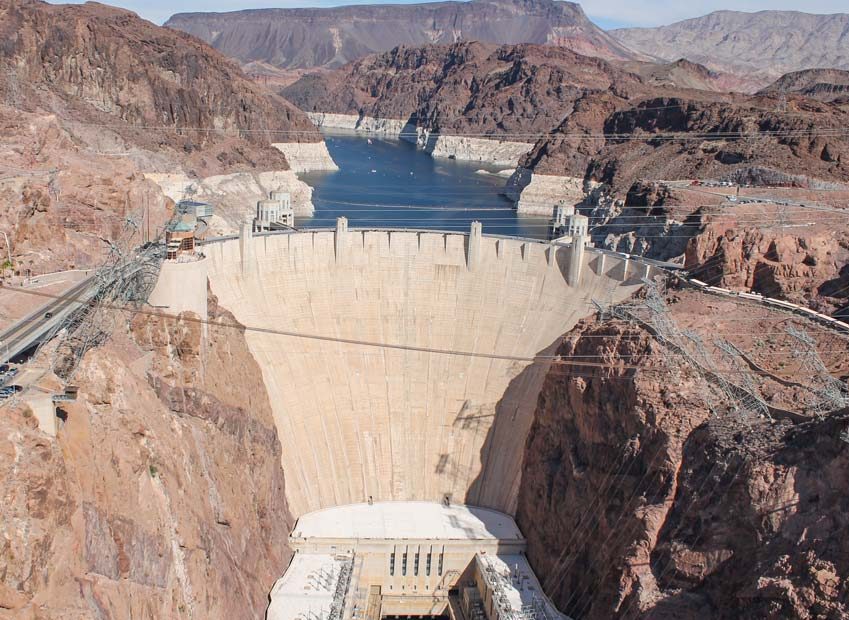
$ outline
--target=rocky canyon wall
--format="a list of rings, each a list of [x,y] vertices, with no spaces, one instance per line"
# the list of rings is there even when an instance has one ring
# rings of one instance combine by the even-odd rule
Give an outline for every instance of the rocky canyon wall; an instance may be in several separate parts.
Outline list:
[[[594,319],[580,323],[566,338],[557,354],[580,357],[581,363],[605,362],[605,369],[577,365],[551,369],[542,390],[527,445],[517,519],[529,542],[529,557],[546,590],[562,611],[574,618],[781,618],[844,617],[849,611],[847,528],[845,487],[849,480],[849,443],[841,439],[849,425],[849,410],[838,410],[823,418],[810,415],[770,419],[732,410],[715,380],[664,349],[649,329],[615,319]],[[812,393],[800,387],[795,357],[774,355],[794,343],[774,327],[778,318],[749,305],[739,306],[690,293],[674,291],[668,299],[671,317],[706,343],[706,349],[716,355],[711,338],[722,337],[740,349],[761,374],[753,381],[770,404],[789,408],[802,407]],[[844,384],[849,373],[846,339],[797,322],[795,327],[809,330],[826,365]],[[738,327],[743,316],[759,337],[746,337]],[[730,379],[741,382],[739,370]]]
[[[219,310],[212,299],[209,310],[212,321],[204,338],[201,326],[185,315],[178,321],[136,317],[129,332],[117,333],[107,345],[91,351],[84,359],[74,380],[80,387],[79,400],[61,405],[58,435],[52,439],[38,430],[32,412],[23,406],[5,410],[0,419],[0,462],[3,498],[0,502],[0,618],[241,618],[262,616],[273,581],[283,572],[291,554],[284,543],[292,522],[285,503],[279,444],[261,375],[246,347],[242,331],[222,325],[234,323],[232,316]]]
[[[402,139],[415,144],[434,157],[454,159],[462,161],[479,162],[496,166],[515,167],[520,159],[531,150],[532,144],[524,142],[435,133],[423,127],[418,127],[410,120],[378,118],[351,114],[342,114],[318,112],[310,112],[309,117],[319,128],[346,130]]]
[[[144,177],[155,183],[161,190],[163,194],[175,202],[187,196],[210,202],[215,208],[215,214],[210,221],[210,234],[215,235],[229,235],[238,233],[240,223],[250,220],[256,214],[256,201],[268,197],[270,191],[285,191],[290,193],[293,209],[296,216],[311,216],[315,210],[312,201],[312,188],[298,178],[294,170],[251,173],[247,172],[219,175],[198,179],[194,179],[180,173],[146,173]]]

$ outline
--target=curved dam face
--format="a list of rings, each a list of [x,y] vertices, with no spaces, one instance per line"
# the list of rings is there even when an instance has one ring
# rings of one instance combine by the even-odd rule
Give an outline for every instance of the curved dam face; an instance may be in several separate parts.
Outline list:
[[[472,352],[483,356],[371,346],[247,330],[247,344],[263,372],[283,450],[282,458],[289,509],[297,516],[324,508],[367,501],[449,500],[515,514],[526,437],[549,362],[484,357],[488,355],[525,358],[552,353],[560,336],[594,310],[591,299],[613,303],[628,297],[639,287],[646,268],[588,249],[582,253],[580,277],[569,271],[576,261],[571,248],[520,240],[430,232],[339,230],[237,238],[207,245],[210,289],[221,304],[246,326],[418,348]]]

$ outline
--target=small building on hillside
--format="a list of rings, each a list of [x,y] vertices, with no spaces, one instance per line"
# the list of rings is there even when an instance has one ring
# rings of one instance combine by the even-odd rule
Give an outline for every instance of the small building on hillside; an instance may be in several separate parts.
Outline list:
[[[191,200],[181,200],[176,204],[174,218],[165,226],[166,248],[167,246],[166,256],[167,260],[185,260],[189,258],[196,258],[196,249],[197,241],[205,238],[208,227],[208,221],[214,214],[214,207],[208,203]]]
[[[180,200],[176,206],[176,211],[178,215],[191,215],[198,219],[202,219],[211,218],[214,214],[214,207],[208,203],[190,200]]]
[[[176,217],[166,225],[165,233],[166,241],[166,259],[171,260],[176,260],[182,255],[194,255],[195,251],[195,232],[197,225],[197,219],[190,215],[186,214],[181,216]]]

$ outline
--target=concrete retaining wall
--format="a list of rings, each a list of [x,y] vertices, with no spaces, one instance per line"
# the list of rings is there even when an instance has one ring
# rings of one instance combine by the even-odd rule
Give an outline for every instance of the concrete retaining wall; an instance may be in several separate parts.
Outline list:
[[[515,513],[526,436],[549,362],[499,359],[377,347],[246,331],[247,342],[263,373],[282,446],[288,505],[296,516],[316,509],[367,500],[451,500]],[[570,248],[483,236],[474,251],[474,265],[467,265],[467,235],[423,232],[349,231],[337,241],[333,231],[276,235],[206,245],[210,286],[220,303],[245,325],[364,341],[520,357],[553,354],[561,335],[594,310],[590,300],[619,301],[639,288],[641,275],[618,259],[586,251],[575,287],[568,284]]]
[[[186,263],[170,261],[163,262],[157,283],[148,300],[149,304],[166,313],[175,314],[188,311],[197,314],[201,319],[206,319],[208,315],[207,304],[207,268],[209,263],[206,258]]]

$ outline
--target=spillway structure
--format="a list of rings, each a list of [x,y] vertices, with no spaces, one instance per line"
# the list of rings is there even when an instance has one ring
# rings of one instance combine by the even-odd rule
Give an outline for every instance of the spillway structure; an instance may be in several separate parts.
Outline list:
[[[526,441],[543,382],[563,333],[595,311],[594,301],[614,304],[631,296],[655,270],[651,265],[586,246],[584,238],[566,244],[484,235],[478,222],[469,233],[349,228],[341,217],[335,229],[255,234],[246,225],[239,236],[208,242],[203,248],[209,291],[246,327],[246,342],[262,373],[281,443],[286,500],[297,522],[288,542],[296,552],[292,564],[271,591],[270,620],[305,618],[380,618],[386,616],[434,616],[503,619],[560,617],[542,591],[524,556],[524,538],[513,520],[517,508]],[[172,312],[199,306],[174,298]]]

